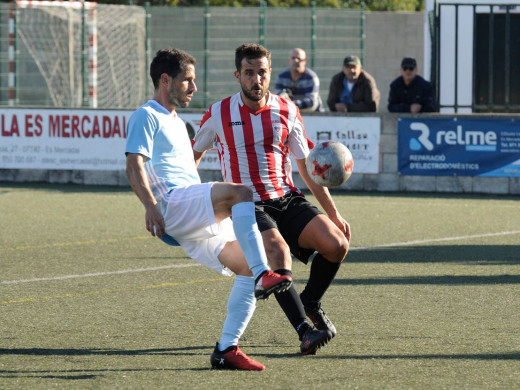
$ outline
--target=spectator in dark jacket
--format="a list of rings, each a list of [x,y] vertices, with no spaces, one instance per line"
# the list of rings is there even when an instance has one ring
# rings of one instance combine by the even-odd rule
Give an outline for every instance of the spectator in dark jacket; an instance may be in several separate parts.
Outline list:
[[[380,98],[380,93],[372,76],[362,69],[361,60],[356,56],[349,56],[344,59],[342,72],[334,75],[331,81],[327,101],[330,110],[340,112],[377,112]]]
[[[436,112],[435,92],[432,84],[417,74],[418,70],[415,58],[406,57],[402,60],[401,67],[401,76],[394,80],[390,85],[390,89],[388,101],[388,108],[389,112],[413,113],[426,112]]]

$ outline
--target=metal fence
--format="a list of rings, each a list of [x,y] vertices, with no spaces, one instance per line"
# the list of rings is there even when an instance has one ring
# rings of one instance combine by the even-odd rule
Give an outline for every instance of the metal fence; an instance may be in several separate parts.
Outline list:
[[[118,6],[97,5],[95,20],[83,10],[67,10],[68,15],[75,11],[74,18],[36,19],[35,11],[22,7],[23,0],[19,0],[15,3],[0,5],[0,105],[29,106],[93,106],[91,80],[96,77],[97,108],[134,108],[151,96],[153,88],[148,75],[148,65],[156,50],[169,46],[174,46],[188,51],[197,58],[197,83],[199,91],[192,102],[191,107],[206,107],[211,103],[237,91],[237,84],[233,76],[235,48],[244,42],[255,42],[263,44],[272,51],[273,80],[280,71],[287,67],[290,49],[300,47],[307,52],[308,64],[320,77],[322,99],[326,99],[329,83],[333,75],[341,70],[343,57],[350,54],[364,58],[365,10],[337,9],[309,7],[303,8],[280,8],[266,7],[264,1],[257,7],[205,7]],[[97,57],[95,63],[98,74],[92,74],[93,61],[89,55],[93,24],[96,29],[95,34],[98,54],[102,49],[107,52],[116,51],[125,55],[107,57]],[[39,24],[32,34],[19,35],[22,20],[33,28],[35,19]],[[108,21],[107,27],[111,26],[119,32],[100,29],[100,19]],[[122,24],[129,18],[129,9],[134,20],[130,26]],[[62,76],[59,80],[50,78],[49,74]],[[121,89],[131,92],[121,98]],[[46,59],[43,67],[43,53],[48,53]],[[42,49],[44,42],[53,44]],[[114,15],[114,7],[120,7]],[[106,75],[100,76],[101,68]],[[111,12],[107,18],[108,6]],[[72,40],[68,34],[75,34]],[[60,69],[54,69],[59,62]]]
[[[520,112],[520,74],[517,67],[520,62],[520,1],[487,1],[463,2],[439,0],[435,2],[432,66],[432,80],[436,85],[438,104],[442,112]]]

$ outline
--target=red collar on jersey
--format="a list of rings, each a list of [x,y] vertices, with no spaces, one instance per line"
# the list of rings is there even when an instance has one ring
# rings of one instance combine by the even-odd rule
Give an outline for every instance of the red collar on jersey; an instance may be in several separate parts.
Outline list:
[[[250,113],[250,114],[257,115],[265,111],[270,109],[270,105],[266,104],[258,110],[256,111],[254,111],[242,102],[242,108]]]
[[[256,111],[255,111],[246,105],[245,104],[242,98],[242,94],[239,95],[241,107],[251,114],[255,115],[255,116],[265,111],[270,109],[270,100],[272,95],[269,92],[266,96],[266,101],[265,105]]]

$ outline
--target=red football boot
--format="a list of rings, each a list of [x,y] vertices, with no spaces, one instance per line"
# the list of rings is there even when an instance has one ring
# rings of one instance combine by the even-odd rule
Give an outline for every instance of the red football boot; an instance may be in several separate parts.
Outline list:
[[[292,278],[288,275],[281,275],[272,271],[268,270],[263,273],[258,279],[255,284],[255,297],[258,299],[266,299],[271,293],[276,292],[281,292],[285,291],[291,287],[292,283]]]
[[[239,346],[232,346],[227,348],[223,351],[219,351],[217,342],[214,352],[211,355],[210,361],[213,368],[218,369],[247,370],[251,370],[260,371],[265,370],[265,366],[258,362],[250,358],[240,350]]]

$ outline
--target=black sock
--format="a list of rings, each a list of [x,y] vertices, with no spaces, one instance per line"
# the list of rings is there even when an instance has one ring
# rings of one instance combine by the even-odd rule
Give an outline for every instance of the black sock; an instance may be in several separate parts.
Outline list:
[[[306,320],[296,327],[296,330],[298,334],[300,342],[302,340],[303,336],[307,330],[307,329],[312,328]]]
[[[312,305],[320,301],[333,280],[341,264],[342,263],[332,263],[325,259],[319,252],[314,258],[312,262],[308,281],[306,286],[301,294],[301,300],[308,305]]]
[[[281,293],[276,293],[274,294],[280,306],[286,315],[289,320],[291,324],[299,334],[298,328],[303,329],[303,333],[307,328],[301,324],[306,321],[306,315],[298,293],[296,289],[293,284],[289,289]],[[292,271],[284,269],[273,271],[282,275],[287,275],[292,276]]]

